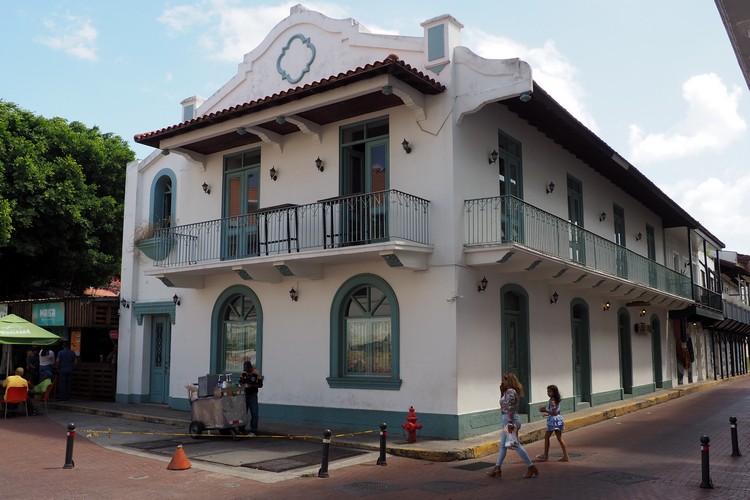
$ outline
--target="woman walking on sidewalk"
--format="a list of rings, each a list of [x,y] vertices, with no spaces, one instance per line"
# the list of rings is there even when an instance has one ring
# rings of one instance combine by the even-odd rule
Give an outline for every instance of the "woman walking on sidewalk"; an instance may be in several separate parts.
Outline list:
[[[547,425],[546,429],[544,454],[535,456],[538,459],[544,461],[548,459],[551,435],[554,432],[563,452],[562,457],[557,461],[568,462],[569,458],[566,444],[562,438],[562,432],[564,428],[564,420],[560,412],[560,406],[561,396],[559,390],[556,385],[549,385],[547,388],[547,393],[550,398],[547,407],[541,406],[538,411],[547,414]]]
[[[507,451],[506,445],[508,424],[513,424],[515,432],[518,433],[521,427],[521,422],[518,410],[522,398],[524,394],[523,387],[516,375],[509,372],[504,375],[500,388],[502,396],[500,400],[501,420],[503,431],[501,435],[500,448],[499,454],[494,468],[486,474],[491,477],[501,477],[501,467],[506,455]],[[539,474],[537,469],[531,460],[528,454],[519,442],[513,447],[526,464],[528,468],[523,477],[530,478]]]

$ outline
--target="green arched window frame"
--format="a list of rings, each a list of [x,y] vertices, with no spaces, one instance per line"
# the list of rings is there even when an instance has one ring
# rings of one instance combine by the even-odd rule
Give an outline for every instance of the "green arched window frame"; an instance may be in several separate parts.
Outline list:
[[[248,287],[241,285],[236,285],[226,289],[215,302],[211,317],[210,366],[210,373],[224,373],[224,361],[226,357],[223,335],[224,331],[223,326],[228,309],[240,296],[244,302],[252,306],[256,323],[256,356],[254,364],[258,369],[262,371],[263,312],[257,295]],[[236,375],[240,374],[236,371],[229,371]]]
[[[169,169],[162,169],[155,176],[151,186],[151,196],[150,203],[151,209],[149,223],[156,225],[162,228],[174,226],[176,203],[176,177],[173,171]]]
[[[385,280],[377,276],[369,274],[363,274],[352,277],[341,286],[334,297],[331,309],[330,374],[327,380],[331,388],[349,388],[391,390],[399,390],[402,382],[400,378],[400,359],[399,308],[395,293]],[[379,374],[374,372],[354,373],[348,370],[352,360],[347,342],[347,319],[352,317],[347,312],[352,304],[360,310],[358,317],[364,320],[378,318],[382,319],[387,316],[378,316],[378,310],[382,311],[385,301],[390,309],[390,373]],[[356,296],[360,298],[359,306],[352,303]]]

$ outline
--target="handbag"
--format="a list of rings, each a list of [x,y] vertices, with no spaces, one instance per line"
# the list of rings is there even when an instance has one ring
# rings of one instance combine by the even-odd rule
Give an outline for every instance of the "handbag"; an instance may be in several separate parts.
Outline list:
[[[512,430],[505,426],[503,430],[505,434],[506,438],[505,443],[505,447],[509,449],[517,449],[520,444],[518,437],[517,431],[517,427],[513,426]]]

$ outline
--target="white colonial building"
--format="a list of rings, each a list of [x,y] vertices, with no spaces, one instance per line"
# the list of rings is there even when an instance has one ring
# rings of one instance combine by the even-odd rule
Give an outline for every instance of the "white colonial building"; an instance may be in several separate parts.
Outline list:
[[[714,372],[704,323],[723,320],[717,253],[724,245],[635,168],[579,122],[532,80],[532,67],[519,59],[487,60],[460,45],[461,23],[447,14],[423,22],[423,37],[375,35],[352,19],[335,20],[297,5],[239,65],[237,75],[207,100],[195,96],[182,101],[184,122],[136,136],[136,141],[156,148],[147,159],[128,165],[123,257],[117,401],[162,403],[188,409],[186,385],[209,373],[239,372],[244,359],[254,360],[266,378],[260,397],[262,419],[311,423],[331,430],[400,425],[413,404],[426,435],[458,439],[498,429],[498,386],[503,372],[515,371],[527,387],[526,418],[536,420],[549,383],[559,385],[567,412],[669,387],[680,382],[676,353],[688,336],[702,364],[689,372],[699,380]]]

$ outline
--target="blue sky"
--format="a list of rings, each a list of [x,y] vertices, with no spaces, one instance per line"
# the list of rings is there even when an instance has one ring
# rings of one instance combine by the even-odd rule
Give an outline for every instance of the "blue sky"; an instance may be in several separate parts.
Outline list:
[[[714,2],[706,0],[630,0],[626,2],[579,0],[496,0],[413,2],[383,0],[339,2],[303,2],[304,6],[335,18],[352,17],[373,32],[422,36],[422,21],[448,12],[464,24],[461,43],[486,58],[520,57],[532,65],[534,79],[552,96],[641,171],[727,245],[727,249],[750,254],[750,185],[748,121],[750,117],[750,96]],[[243,55],[259,44],[270,29],[287,16],[294,2],[260,2],[248,0],[130,0],[126,1],[48,0],[31,2],[11,2],[4,5],[0,49],[0,98],[46,117],[58,116],[119,135],[128,141],[140,159],[148,155],[152,149],[135,144],[132,136],[180,122],[180,100],[197,94],[208,98],[235,74]]]

